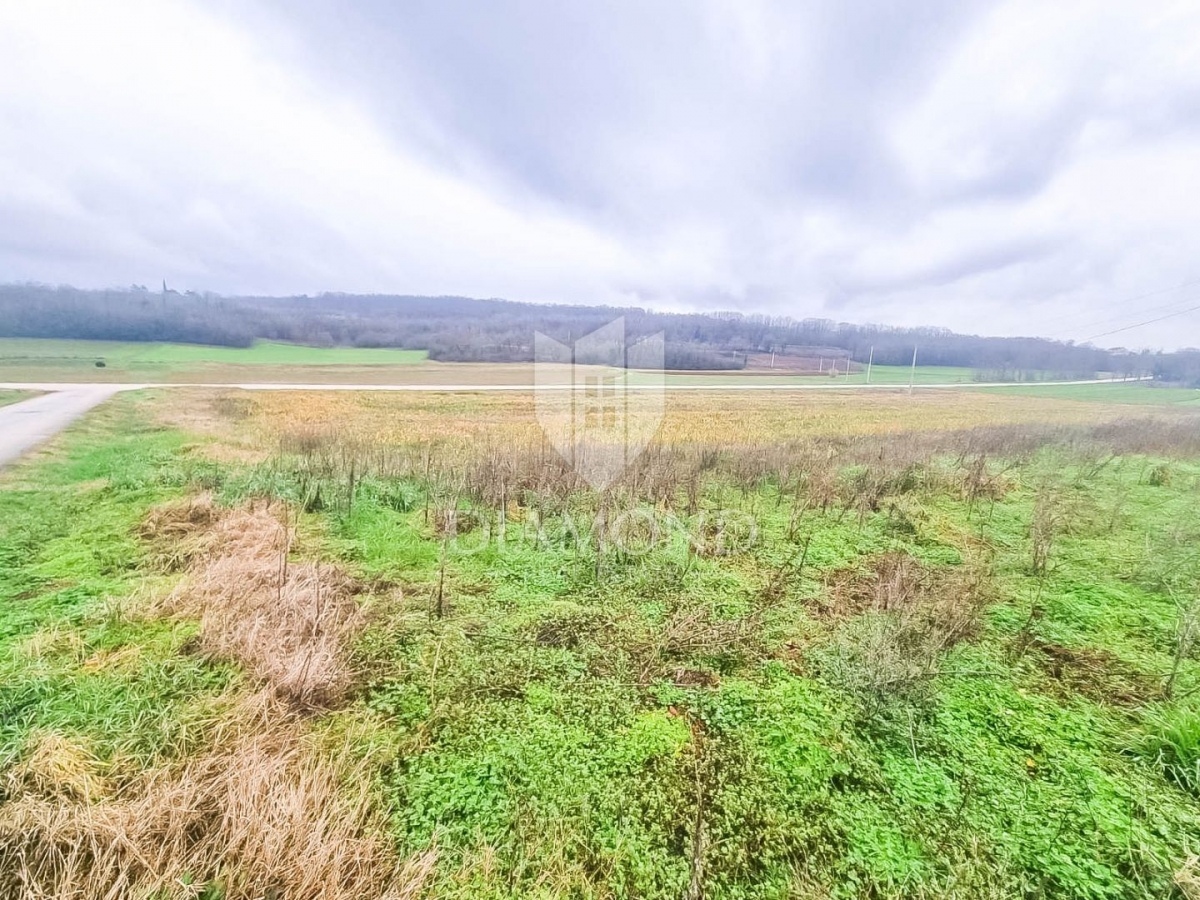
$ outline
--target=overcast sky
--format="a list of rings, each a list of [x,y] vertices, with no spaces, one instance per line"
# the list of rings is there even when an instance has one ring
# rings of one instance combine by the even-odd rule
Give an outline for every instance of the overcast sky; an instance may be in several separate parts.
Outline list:
[[[393,292],[744,311],[1083,339],[1200,304],[1200,2],[930,2],[478,2],[123,0],[115,3],[0,0],[0,278],[95,286],[141,283],[233,293]],[[1132,347],[1200,345],[1200,310],[1095,340]]]

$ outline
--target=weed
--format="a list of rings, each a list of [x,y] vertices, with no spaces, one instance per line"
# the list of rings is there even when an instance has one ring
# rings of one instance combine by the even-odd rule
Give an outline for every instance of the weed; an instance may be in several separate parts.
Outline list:
[[[1161,463],[1152,468],[1148,476],[1148,483],[1153,486],[1160,487],[1170,484],[1172,476],[1171,466]]]
[[[1064,525],[1064,514],[1062,500],[1054,490],[1047,488],[1039,492],[1030,529],[1031,553],[1031,574],[1041,577],[1047,574],[1055,540]]]
[[[1200,711],[1190,705],[1158,710],[1149,716],[1146,724],[1147,735],[1140,749],[1142,755],[1154,761],[1168,778],[1186,790],[1200,797]]]

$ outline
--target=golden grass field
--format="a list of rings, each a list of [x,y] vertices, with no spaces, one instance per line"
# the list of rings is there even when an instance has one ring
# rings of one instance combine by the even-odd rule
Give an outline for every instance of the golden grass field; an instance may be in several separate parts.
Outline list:
[[[395,445],[415,445],[433,441],[478,445],[525,445],[542,441],[533,392],[477,393],[265,392],[198,389],[152,393],[154,405],[169,422],[193,428],[244,446],[272,447],[282,434],[302,430],[322,430],[362,442]],[[704,442],[721,444],[770,443],[806,437],[965,429],[987,425],[1082,424],[1107,421],[1138,414],[1128,406],[1034,397],[951,391],[908,394],[892,392],[666,392],[664,418],[656,437],[666,443]]]

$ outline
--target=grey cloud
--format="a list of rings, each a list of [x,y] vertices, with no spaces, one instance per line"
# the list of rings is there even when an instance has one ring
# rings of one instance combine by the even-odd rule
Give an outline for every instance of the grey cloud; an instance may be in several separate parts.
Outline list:
[[[1048,258],[1065,247],[1068,242],[1062,238],[1025,238],[1006,243],[996,243],[967,251],[950,259],[926,266],[903,276],[885,280],[849,282],[843,285],[843,290],[854,296],[869,295],[933,286],[953,285],[967,278],[984,275],[1014,266],[1030,264]]]
[[[736,308],[797,316],[826,315],[1007,333],[1046,330],[1044,323],[1200,275],[1200,215],[1190,200],[1200,183],[1187,159],[1200,158],[1200,13],[1178,6],[1153,19],[1127,3],[937,2],[931,4],[682,0],[588,4],[544,0],[334,3],[330,0],[132,3],[100,18],[81,1],[50,0],[0,14],[0,48],[18,76],[0,95],[0,276],[98,284],[169,279],[203,290],[283,292],[333,289],[496,295],[565,302],[634,302],[676,309]],[[1200,316],[1137,333],[1126,342],[1197,343]]]

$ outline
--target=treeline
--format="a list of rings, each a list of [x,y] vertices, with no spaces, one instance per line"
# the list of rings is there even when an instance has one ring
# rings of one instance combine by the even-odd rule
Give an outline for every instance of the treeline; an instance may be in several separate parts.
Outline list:
[[[790,348],[836,348],[859,364],[909,365],[915,345],[921,365],[964,366],[988,371],[997,380],[1020,380],[1035,371],[1065,377],[1090,377],[1099,372],[1133,375],[1153,372],[1164,379],[1200,382],[1194,353],[1157,354],[1124,352],[1038,338],[1000,338],[958,334],[941,328],[898,328],[734,313],[668,314],[633,308],[540,305],[482,298],[332,294],[284,297],[226,296],[134,287],[115,290],[86,290],[30,284],[0,285],[0,336],[184,342],[246,347],[258,338],[327,346],[392,347],[427,350],[432,359],[448,361],[527,361],[532,359],[535,331],[569,343],[623,315],[630,339],[664,332],[668,369],[735,369],[744,367],[750,353],[788,353]]]
[[[1200,349],[1189,349],[1169,354],[1160,354],[1155,357],[1152,372],[1156,378],[1173,383],[1196,387],[1200,387]]]
[[[250,346],[267,324],[242,303],[214,296],[180,295],[174,292],[152,293],[146,290],[79,290],[65,287],[53,288],[29,285],[1,285],[0,290],[0,336],[128,341],[200,343],[228,346]]]

